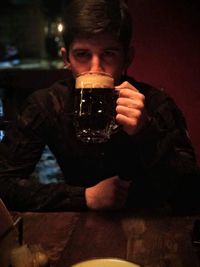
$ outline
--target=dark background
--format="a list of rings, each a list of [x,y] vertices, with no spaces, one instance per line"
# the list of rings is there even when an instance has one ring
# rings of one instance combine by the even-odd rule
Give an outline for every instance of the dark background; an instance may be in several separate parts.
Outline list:
[[[164,89],[174,98],[186,117],[187,122],[192,141],[195,147],[199,162],[200,162],[200,72],[200,17],[199,13],[200,9],[200,1],[195,0],[189,1],[182,1],[138,0],[129,0],[129,6],[133,15],[134,25],[134,35],[135,59],[130,68],[129,73],[134,75],[136,79],[143,81]]]

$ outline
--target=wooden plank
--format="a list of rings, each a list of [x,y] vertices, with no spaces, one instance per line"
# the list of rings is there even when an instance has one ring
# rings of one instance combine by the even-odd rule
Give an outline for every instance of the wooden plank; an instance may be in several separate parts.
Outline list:
[[[133,213],[119,212],[62,212],[60,213],[27,213],[23,214],[24,220],[24,239],[29,245],[40,244],[49,254],[51,261],[52,267],[68,267],[73,264],[87,259],[103,257],[116,257],[128,260],[144,267],[200,267],[200,249],[192,247],[191,236],[194,220],[200,217],[196,216],[186,217],[188,216],[179,217],[159,216],[155,215],[151,216],[143,214],[137,215]]]
[[[130,236],[128,249],[127,260],[134,261],[142,266],[149,267],[199,267],[200,263],[195,250],[191,242],[191,233],[194,220],[193,218],[183,218],[150,218],[143,220],[139,219],[132,220],[132,224],[129,224],[130,232]]]
[[[80,218],[71,236],[71,238],[67,244],[60,260],[56,266],[57,267],[69,266],[76,263],[87,259],[103,257],[114,257],[126,259],[126,249],[127,239],[123,231],[121,223],[121,215],[118,213],[109,212],[105,213],[99,212],[88,212],[82,213]]]
[[[66,245],[69,241],[74,228],[75,227],[79,217],[79,213],[70,212],[60,213],[27,213],[23,214],[24,222],[24,242],[30,245],[40,245],[47,253],[50,259],[51,265],[53,267],[60,257]]]

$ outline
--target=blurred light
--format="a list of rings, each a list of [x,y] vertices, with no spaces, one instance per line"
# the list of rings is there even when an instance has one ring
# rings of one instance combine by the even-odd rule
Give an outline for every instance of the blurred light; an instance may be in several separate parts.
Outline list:
[[[60,38],[59,40],[59,37],[55,37],[55,41],[58,42],[59,42]]]
[[[63,27],[62,23],[59,23],[58,26],[58,31],[61,32],[63,31]]]
[[[48,32],[48,27],[46,26],[45,25],[44,30],[45,34],[49,33]]]

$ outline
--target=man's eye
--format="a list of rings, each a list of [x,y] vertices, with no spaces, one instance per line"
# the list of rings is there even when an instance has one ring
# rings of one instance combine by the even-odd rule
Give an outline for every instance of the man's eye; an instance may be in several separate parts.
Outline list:
[[[114,52],[112,51],[108,51],[110,50],[104,52],[104,56],[114,56]]]
[[[78,60],[86,60],[90,58],[90,53],[89,53],[86,51],[77,51],[74,55],[74,57]]]
[[[104,59],[107,60],[115,59],[117,57],[117,53],[116,52],[111,50],[106,50],[108,51],[104,51],[103,56]]]

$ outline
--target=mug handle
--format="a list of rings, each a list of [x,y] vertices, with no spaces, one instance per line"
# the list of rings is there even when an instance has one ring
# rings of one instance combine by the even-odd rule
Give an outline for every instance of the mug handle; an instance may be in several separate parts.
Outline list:
[[[115,119],[115,122],[112,126],[111,130],[111,134],[114,134],[118,132],[122,129],[122,126],[118,124],[117,123]],[[117,101],[117,99],[119,96],[119,91],[114,89],[113,88],[114,92],[113,91],[114,95],[115,101]]]

